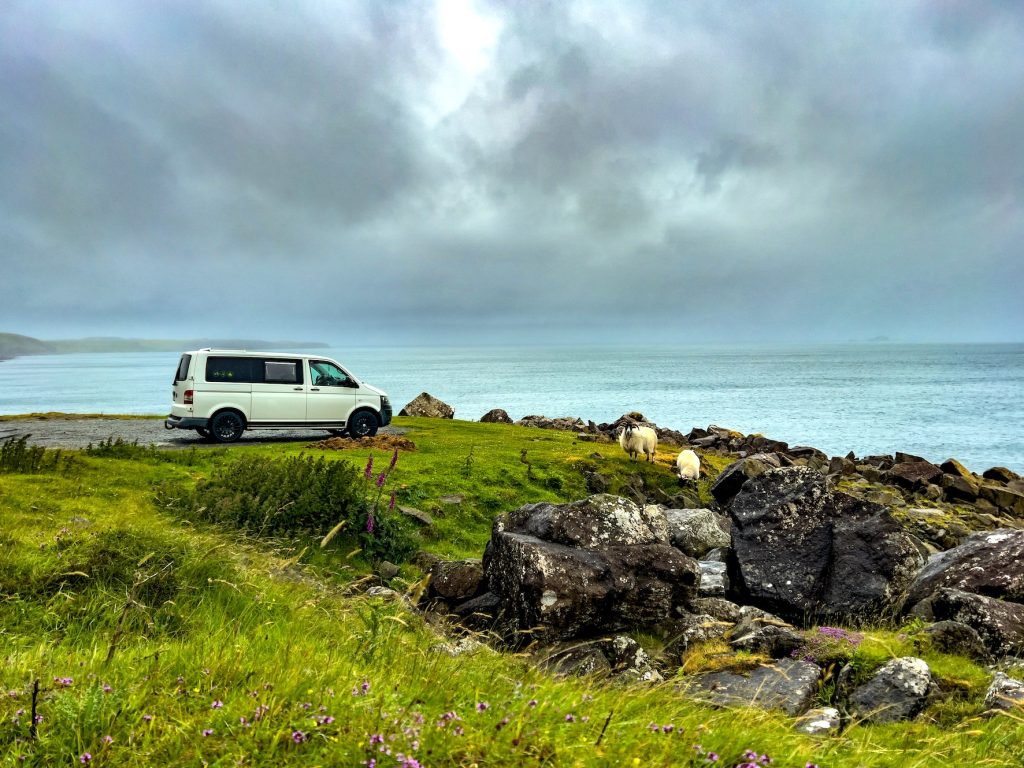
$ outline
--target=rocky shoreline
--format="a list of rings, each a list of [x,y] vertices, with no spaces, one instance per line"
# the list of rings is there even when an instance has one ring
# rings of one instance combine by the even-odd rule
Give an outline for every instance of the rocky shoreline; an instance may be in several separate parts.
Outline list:
[[[1003,673],[1024,666],[1024,478],[1000,466],[975,475],[953,458],[937,465],[912,454],[830,457],[816,449],[711,426],[684,433],[652,425],[636,412],[606,424],[532,415],[515,422],[497,409],[481,420],[574,432],[580,442],[609,442],[626,420],[655,427],[662,442],[731,460],[699,490],[686,486],[671,498],[659,498],[638,485],[629,499],[601,493],[568,504],[530,504],[498,516],[481,561],[420,561],[431,578],[419,608],[499,647],[530,652],[538,662],[566,674],[617,676],[646,682],[672,678],[680,691],[719,706],[750,704],[783,710],[797,719],[795,726],[810,733],[838,731],[853,721],[890,722],[915,718],[945,692],[925,660],[912,655],[893,659],[865,676],[852,662],[861,629],[912,627],[915,647],[949,653],[989,665],[993,677],[984,704],[990,712],[1024,707],[1024,684]],[[689,650],[718,643],[717,670],[690,674],[679,668]],[[629,634],[637,631],[659,638],[662,648],[655,659]],[[830,690],[826,707],[812,708]],[[601,486],[597,473],[586,485]]]

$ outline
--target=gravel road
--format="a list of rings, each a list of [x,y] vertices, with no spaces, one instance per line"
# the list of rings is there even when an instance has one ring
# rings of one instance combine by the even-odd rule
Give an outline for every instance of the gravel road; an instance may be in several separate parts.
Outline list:
[[[120,437],[128,442],[170,448],[186,448],[195,445],[210,445],[191,430],[165,430],[162,418],[144,419],[49,419],[27,418],[9,421],[0,421],[0,440],[30,434],[29,442],[50,448],[83,449],[90,443],[96,444],[105,439]],[[325,430],[306,429],[302,430],[257,430],[245,432],[238,444],[306,442],[318,441],[330,436]],[[400,434],[401,430],[386,426],[381,433]]]

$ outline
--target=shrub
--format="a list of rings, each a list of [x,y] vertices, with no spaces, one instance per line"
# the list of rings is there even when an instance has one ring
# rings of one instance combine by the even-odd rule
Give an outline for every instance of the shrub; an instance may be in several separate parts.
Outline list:
[[[75,465],[74,458],[57,450],[49,450],[41,446],[28,445],[29,433],[18,437],[11,437],[0,441],[0,473],[14,473],[33,474],[49,472],[67,471]]]

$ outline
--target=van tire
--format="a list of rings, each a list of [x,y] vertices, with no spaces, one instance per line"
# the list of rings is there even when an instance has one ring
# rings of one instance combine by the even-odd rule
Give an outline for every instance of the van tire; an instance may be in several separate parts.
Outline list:
[[[240,438],[245,429],[245,420],[237,411],[225,410],[214,415],[210,422],[209,430],[215,442],[224,443],[235,442]]]
[[[347,427],[347,431],[351,437],[357,439],[363,437],[372,437],[376,435],[379,426],[377,416],[372,411],[366,410],[359,410],[352,414],[349,419]]]

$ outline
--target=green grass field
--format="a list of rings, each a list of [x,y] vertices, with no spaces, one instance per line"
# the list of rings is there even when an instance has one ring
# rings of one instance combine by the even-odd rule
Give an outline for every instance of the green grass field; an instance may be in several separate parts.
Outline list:
[[[678,693],[672,680],[649,686],[553,677],[537,670],[526,658],[483,649],[455,658],[435,649],[447,628],[432,626],[402,602],[359,595],[372,571],[353,532],[344,531],[321,550],[318,537],[263,538],[183,517],[173,502],[174,492],[188,489],[240,455],[286,457],[305,452],[364,467],[370,450],[314,451],[297,446],[260,444],[166,452],[128,448],[107,457],[79,452],[41,473],[0,472],[0,764],[15,766],[105,765],[330,766],[704,766],[741,764],[745,749],[769,755],[778,766],[1020,766],[1024,716],[981,719],[981,698],[991,674],[969,662],[919,649],[908,627],[868,633],[855,662],[868,669],[896,656],[921,652],[940,679],[944,692],[917,722],[893,726],[854,725],[841,736],[814,738],[795,734],[791,718],[754,709],[716,710],[697,705]],[[676,491],[668,466],[673,452],[663,450],[656,465],[632,464],[615,445],[576,442],[575,435],[499,425],[398,418],[417,450],[402,453],[388,482],[399,502],[433,514],[436,524],[418,545],[445,557],[479,557],[496,514],[527,502],[571,500],[586,495],[582,470],[601,471],[615,490],[641,476],[647,486]],[[408,563],[390,585],[399,592],[414,591],[422,574]],[[39,683],[34,734],[32,705],[34,681]],[[706,457],[715,473],[728,461]],[[379,467],[391,454],[376,452]],[[706,501],[708,480],[698,490]]]

